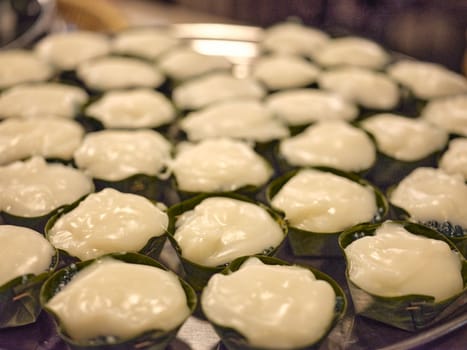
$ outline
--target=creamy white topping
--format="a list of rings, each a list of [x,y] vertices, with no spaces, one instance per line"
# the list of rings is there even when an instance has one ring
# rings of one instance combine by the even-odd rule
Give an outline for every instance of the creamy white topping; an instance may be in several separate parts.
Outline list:
[[[117,181],[125,179],[133,175],[139,174],[143,174],[155,176],[159,174],[166,165],[170,158],[171,145],[162,135],[155,131],[141,129],[136,131],[116,130],[106,130],[87,134],[84,139],[81,145],[74,153],[74,159],[78,167],[94,178],[111,181]]]
[[[286,183],[272,199],[272,206],[281,210],[285,213],[286,219],[291,226],[304,230],[320,233],[331,233],[338,232],[360,223],[371,221],[377,211],[376,199],[373,190],[348,179],[334,174],[310,169],[306,169],[299,172]]]
[[[259,206],[254,204],[235,199],[222,197],[212,197],[204,200],[193,209],[185,212],[177,218],[174,237],[181,249],[183,257],[198,264],[206,266],[218,266],[229,262],[238,257],[262,253],[266,250],[277,247],[282,241],[284,237],[281,227],[269,214],[266,210]]]
[[[212,103],[224,100],[238,98],[253,98],[260,99],[265,95],[265,91],[256,81],[249,78],[242,79],[236,78],[232,75],[227,73],[212,73],[188,81],[175,88],[173,92],[173,99],[176,106],[182,109],[198,109],[206,106]]]
[[[101,121],[106,128],[151,128],[166,124],[174,120],[175,116],[175,110],[170,101],[162,94],[156,91],[148,89],[136,89],[125,91],[111,91],[104,94],[102,98],[87,107],[85,113]]]
[[[178,45],[178,40],[167,31],[153,28],[138,28],[121,32],[116,35],[112,42],[112,51],[121,54],[136,56],[150,60],[158,58],[161,54]]]
[[[342,38],[337,38],[329,41],[318,50],[314,52],[313,58],[321,65],[327,67],[341,65],[347,65],[364,67],[374,69],[382,68],[389,60],[390,56],[381,46],[374,42],[360,37],[344,37]]]
[[[450,141],[448,150],[442,156],[439,163],[439,167],[445,171],[450,174],[461,174],[467,182],[467,138],[459,138]]]
[[[51,66],[42,60],[31,51],[23,50],[8,50],[0,52],[0,89],[7,88],[17,84],[32,82],[38,82],[48,80],[52,76],[54,72]]]
[[[424,99],[429,99],[451,95],[459,94],[467,92],[467,79],[461,75],[451,71],[440,65],[432,63],[416,61],[403,60],[393,64],[387,70],[390,76],[411,90],[415,96]]]
[[[188,48],[182,47],[169,52],[162,57],[159,62],[159,66],[164,73],[173,79],[180,81],[188,79],[199,75],[217,70],[226,70],[230,69],[232,65],[227,58],[220,56],[205,55]]]
[[[442,241],[412,234],[399,224],[391,222],[384,222],[375,232],[375,236],[367,236],[356,240],[345,248],[345,254],[350,265],[349,270],[349,277],[357,285],[364,290],[380,296],[391,297],[414,294],[429,295],[434,297],[436,301],[442,301],[462,291],[463,283],[461,272],[461,264],[459,255],[450,249],[449,245]]]
[[[48,239],[56,248],[61,249],[82,260],[92,259],[107,253],[126,251],[137,252],[144,247],[150,238],[160,236],[165,233],[168,225],[168,219],[167,214],[147,199],[143,197],[129,193],[122,193],[109,187],[99,192],[91,194],[82,201],[76,208],[60,217],[51,228],[48,233]]]
[[[288,129],[281,121],[274,117],[273,113],[260,101],[245,99],[215,103],[198,111],[189,113],[186,117],[181,120],[180,125],[182,130],[187,133],[188,139],[194,141],[208,138],[223,137],[231,137],[264,142],[285,137],[289,135]]]
[[[329,40],[329,36],[325,33],[314,28],[307,27],[298,23],[288,22],[275,25],[269,28],[265,31],[264,36],[260,42],[261,47],[267,51],[279,53],[291,54],[308,56],[312,56],[314,52],[320,49],[322,45]]]
[[[381,109],[392,109],[398,104],[399,98],[399,89],[397,85],[394,81],[384,74],[372,71],[367,69],[356,67],[343,67],[325,71],[318,77],[320,87],[334,92],[349,100],[368,108]]]
[[[260,186],[266,183],[272,174],[272,170],[265,160],[261,157],[247,144],[243,142],[227,139],[208,139],[196,144],[185,143],[179,148],[178,153],[170,166],[177,181],[178,187],[181,191],[200,192],[232,191],[247,185]]]
[[[404,209],[408,212],[413,219],[423,222],[433,220],[441,222],[449,222],[467,229],[467,217],[465,214],[465,210],[467,203],[467,187],[462,176],[457,174],[453,175],[448,174],[441,169],[427,168],[421,168],[416,169],[400,182],[390,195],[390,199],[391,203]]]
[[[356,172],[368,169],[372,166],[376,159],[376,151],[375,146],[370,138],[364,131],[352,126],[344,121],[336,120],[318,122],[309,127],[302,133],[294,137],[287,139],[281,141],[279,151],[288,163],[295,166],[327,166],[343,170]]]
[[[315,89],[295,89],[297,90],[282,91],[271,94],[266,100],[266,105],[281,119],[290,125],[297,125],[308,124],[320,120],[329,120],[333,119],[352,120],[356,118],[358,114],[358,109],[353,103],[345,100],[336,94]]]
[[[52,262],[52,258],[55,253],[51,245],[40,233],[28,228],[8,225],[0,225],[0,245],[5,248],[0,255],[0,286],[17,277],[28,274],[39,274],[49,269]]]
[[[7,90],[0,95],[0,118],[32,118],[53,116],[56,117],[73,118],[83,104],[87,102],[88,96],[85,91],[80,88],[69,85],[54,83],[40,83],[42,84],[20,85]]]
[[[409,161],[415,161],[424,158],[437,151],[442,149],[446,144],[448,140],[448,134],[444,131],[432,125],[421,119],[412,119],[389,113],[385,113],[372,116],[361,123],[362,127],[372,134],[376,140],[378,149],[383,153],[398,160]]]
[[[305,59],[298,56],[284,55],[261,56],[253,65],[252,72],[253,77],[265,84],[268,89],[273,90],[304,87],[314,82],[320,70],[313,64]]]
[[[243,264],[239,270],[228,275],[216,274],[210,279],[202,294],[201,299],[202,308],[208,319],[219,325],[235,329],[247,338],[249,345],[262,348],[281,349],[301,348],[314,343],[319,340],[330,327],[334,313],[336,295],[330,284],[322,280],[317,280],[311,271],[300,266],[268,265],[264,264],[256,258],[251,258]]]
[[[190,313],[185,293],[176,275],[172,272],[163,270],[152,266],[126,263],[108,258],[99,260],[79,272],[55,295],[45,305],[56,314],[62,323],[67,333],[74,339],[79,340],[90,339],[100,336],[104,336],[120,338],[131,338],[150,330],[157,330],[170,331],[183,323]]]
[[[109,41],[106,35],[94,32],[78,31],[70,31],[66,32],[54,33],[48,35],[37,44],[35,48],[37,54],[57,67],[63,70],[72,70],[80,63],[92,58],[108,54],[110,49],[109,45]]]
[[[137,59],[122,57],[114,57],[108,56],[86,61],[77,67],[77,75],[84,83],[88,87],[99,90],[124,89],[124,88],[143,87],[155,88],[161,85],[165,78],[161,72],[153,65]]]
[[[446,130],[451,133],[467,136],[467,94],[465,95],[461,95],[437,99],[429,101],[425,108],[422,110],[421,117],[440,128]]]
[[[48,117],[37,119],[20,119],[18,118],[8,119],[0,123],[0,165],[27,158],[31,156],[38,155],[48,158],[58,158],[68,160],[72,158],[74,150],[80,145],[84,134],[84,131],[80,124],[71,120],[60,118],[52,118]]]
[[[81,197],[93,191],[93,184],[90,178],[89,178],[80,171],[61,164],[47,164],[43,158],[39,157],[34,157],[27,161],[23,162],[16,162],[9,165],[0,167],[0,194],[0,209],[10,214],[25,217],[36,217],[48,214],[62,205],[73,203]]]

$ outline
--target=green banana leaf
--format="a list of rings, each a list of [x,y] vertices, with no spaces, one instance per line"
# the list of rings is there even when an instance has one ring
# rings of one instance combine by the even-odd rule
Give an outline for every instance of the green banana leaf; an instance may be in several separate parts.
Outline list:
[[[125,179],[117,181],[111,181],[95,178],[93,180],[97,192],[105,188],[110,187],[125,193],[131,193],[146,197],[151,200],[162,201],[164,192],[163,190],[165,185],[163,180],[160,179],[156,176],[152,176],[144,174],[136,174]]]
[[[38,275],[30,274],[20,276],[0,286],[0,329],[5,328],[21,326],[35,322],[42,309],[40,302],[40,290],[42,285],[57,267],[58,261],[58,253],[55,249],[55,254],[52,259],[52,262],[48,270]]]
[[[435,302],[434,297],[425,295],[409,295],[394,297],[384,297],[372,294],[362,289],[352,282],[349,277],[349,264],[347,260],[346,276],[350,292],[353,302],[356,314],[408,331],[418,331],[442,320],[457,312],[467,312],[467,260],[460,255],[462,266],[462,275],[464,283],[464,287],[463,291],[441,302]],[[342,233],[339,238],[339,243],[343,251],[352,242],[362,237],[375,235],[375,230],[382,224],[363,224],[348,230]],[[405,229],[414,234],[446,242],[454,251],[458,251],[453,243],[448,240],[445,236],[429,228],[422,225],[406,221],[393,221],[402,225]]]
[[[337,282],[327,275],[313,267],[309,266],[297,265],[312,271],[317,280],[323,280],[329,283],[332,287],[336,295],[335,313],[332,321],[324,335],[316,342],[308,346],[294,349],[292,350],[310,350],[319,349],[320,345],[333,328],[345,314],[347,309],[347,300],[344,292]],[[253,346],[249,344],[247,339],[240,333],[234,329],[222,326],[208,319],[208,321],[212,324],[214,329],[221,339],[222,343],[230,350],[266,350],[268,349]],[[261,255],[255,255],[253,256],[246,256],[235,259],[232,263],[220,272],[225,275],[228,275],[238,270],[245,261],[251,257],[255,257],[261,260],[264,264],[271,265],[285,265],[290,266],[295,264],[273,257]]]
[[[334,257],[341,258],[343,255],[338,243],[338,238],[341,232],[326,233],[314,232],[300,229],[289,225],[288,239],[294,255],[299,256],[327,257]],[[266,194],[268,203],[272,203],[272,200],[284,185],[302,169],[312,169],[330,173],[341,176],[365,186],[370,186],[373,190],[375,195],[377,206],[377,210],[371,222],[381,222],[386,216],[388,212],[388,203],[382,192],[376,187],[356,174],[344,172],[339,170],[325,167],[308,167],[291,171],[276,179],[267,187]]]
[[[77,273],[99,259],[94,259],[71,265],[60,270],[53,274],[45,283],[41,289],[40,294],[40,300],[43,308],[53,316],[57,325],[57,330],[59,335],[68,345],[71,349],[82,350],[123,350],[143,348],[147,350],[164,350],[175,337],[182,324],[170,331],[154,330],[150,330],[130,339],[121,339],[105,336],[87,340],[73,340],[67,333],[57,315],[46,306],[47,302],[65,286]],[[135,253],[113,253],[105,256],[129,263],[146,265],[168,270],[166,267],[153,259],[143,255]],[[187,299],[187,304],[192,314],[197,305],[197,297],[195,292],[191,286],[183,280],[179,278],[181,284],[185,292]]]
[[[266,210],[279,225],[283,232],[284,238],[281,244],[276,247],[271,247],[259,253],[266,255],[274,255],[284,243],[288,233],[287,225],[281,216],[270,208],[263,204],[236,193],[210,193],[208,194],[201,194],[185,201],[179,203],[169,208],[168,213],[169,217],[168,238],[170,242],[181,262],[185,274],[185,278],[193,287],[197,291],[201,291],[204,287],[211,276],[215,273],[222,271],[228,264],[213,267],[201,265],[184,258],[182,250],[175,239],[174,236],[176,229],[176,221],[179,216],[185,212],[193,209],[206,198],[215,197],[223,197],[235,199],[255,204]]]
[[[465,257],[467,257],[467,228],[464,228],[459,225],[454,224],[447,221],[442,222],[434,220],[421,221],[417,221],[412,219],[410,214],[406,210],[391,203],[390,204],[390,218],[397,220],[404,220],[409,221],[416,222],[423,225],[428,227],[442,234],[448,238],[451,242],[455,244],[460,253]],[[388,192],[388,197],[389,197],[391,189]]]
[[[398,183],[410,173],[418,167],[436,167],[439,157],[443,150],[433,152],[433,153],[423,158],[416,161],[403,161],[391,157],[378,151],[376,164],[372,167],[366,176],[368,180],[380,188],[385,191],[390,187]]]

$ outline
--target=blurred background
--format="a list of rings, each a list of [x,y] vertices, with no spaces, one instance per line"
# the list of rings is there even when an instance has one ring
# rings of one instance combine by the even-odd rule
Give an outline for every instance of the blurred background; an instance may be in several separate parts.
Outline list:
[[[14,38],[27,32],[28,28],[39,19],[43,20],[43,31],[50,18],[43,19],[43,7],[53,1],[57,11],[68,23],[73,22],[78,26],[86,29],[115,30],[130,25],[164,24],[186,22],[223,22],[266,27],[294,16],[306,24],[326,30],[335,35],[350,34],[360,35],[375,40],[390,49],[424,60],[440,63],[458,72],[467,72],[465,56],[467,37],[467,0],[55,0],[0,0],[0,43],[4,46]],[[12,8],[15,15],[10,16]]]

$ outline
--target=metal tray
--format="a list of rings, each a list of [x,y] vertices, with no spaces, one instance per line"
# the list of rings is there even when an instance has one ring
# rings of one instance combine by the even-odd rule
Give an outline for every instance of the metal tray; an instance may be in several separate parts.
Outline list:
[[[296,258],[286,244],[278,255],[282,259],[296,263],[315,267],[332,276],[346,291],[349,301],[349,309],[345,317],[334,329],[319,349],[348,349],[355,350],[378,349],[382,350],[427,349],[465,349],[467,345],[467,313],[457,314],[441,323],[416,333],[407,332],[370,320],[354,315],[350,297],[346,288],[344,259],[333,259]],[[248,75],[251,63],[260,53],[258,43],[262,36],[262,28],[237,25],[198,23],[196,24],[176,24],[171,27],[175,35],[186,41],[194,50],[205,54],[227,56],[234,65],[234,74],[241,76]],[[35,324],[0,331],[0,350],[69,350],[68,346],[56,334],[54,322],[44,311]],[[169,346],[169,350],[225,350],[211,326],[204,320],[192,316],[182,327],[177,337]],[[170,245],[166,244],[161,256],[161,261],[175,271],[180,272],[179,261]]]

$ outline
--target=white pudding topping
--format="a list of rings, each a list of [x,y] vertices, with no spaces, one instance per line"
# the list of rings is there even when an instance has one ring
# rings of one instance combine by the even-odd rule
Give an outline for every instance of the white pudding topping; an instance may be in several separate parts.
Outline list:
[[[51,66],[38,57],[32,52],[25,50],[16,50],[0,51],[0,89],[7,88],[17,84],[33,82],[38,82],[48,80],[52,76],[54,72]]]
[[[466,77],[451,71],[441,65],[425,62],[404,60],[406,61],[400,61],[392,65],[388,68],[389,75],[412,91],[415,96],[424,99],[428,99],[464,93],[467,93],[467,81]]]
[[[175,116],[175,110],[170,101],[162,94],[156,91],[148,89],[135,89],[137,90],[119,91],[112,91],[108,92],[100,99],[87,107],[85,113],[101,121],[106,128],[151,128],[166,124],[174,120]]]
[[[109,181],[117,181],[125,179],[133,175],[140,174],[155,176],[159,175],[168,162],[170,158],[171,145],[162,135],[155,131],[142,129],[133,131],[117,130],[106,130],[87,134],[82,144],[74,153],[74,159],[78,167],[82,169],[92,177]]]
[[[102,90],[121,89],[137,87],[143,87],[154,88],[160,86],[163,82],[165,78],[159,70],[153,65],[137,59],[122,57],[111,57],[109,56],[87,61],[79,65],[77,69],[77,75],[84,83],[88,87],[93,89]]]
[[[109,187],[100,192],[91,194],[87,197],[75,208],[58,219],[48,233],[48,239],[56,248],[61,249],[82,260],[92,259],[107,253],[127,251],[136,252],[142,249],[151,238],[160,236],[164,234],[168,225],[168,215],[150,201],[144,197],[128,193],[122,193]]]
[[[465,209],[467,205],[467,187],[462,176],[457,174],[453,175],[447,174],[442,169],[426,168],[418,168],[401,181],[390,195],[390,199],[391,203],[404,209],[410,214],[411,218],[421,222],[435,220],[439,222],[447,222],[467,228],[467,217],[465,214]]]
[[[264,264],[256,258],[250,258],[242,265],[240,269],[228,275],[216,274],[210,279],[201,296],[201,305],[208,319],[217,324],[234,329],[246,337],[250,346],[275,349],[290,349],[301,348],[312,344],[319,340],[330,327],[334,314],[336,295],[330,284],[322,280],[317,280],[311,271],[300,266],[268,265]]]
[[[370,168],[376,160],[376,151],[375,146],[370,138],[364,131],[352,126],[344,121],[336,120],[318,122],[309,127],[302,133],[294,137],[287,139],[281,141],[279,151],[281,155],[290,164],[296,166],[326,166],[339,169],[346,171],[358,172]]]
[[[71,204],[83,196],[93,191],[93,184],[91,180],[80,171],[61,164],[47,164],[43,158],[35,157],[27,161],[23,162],[16,162],[9,165],[0,167],[0,205],[0,209],[10,214],[25,217],[36,217],[48,214],[59,207],[66,204]]]
[[[16,86],[4,92],[0,95],[0,118],[28,118],[47,117],[51,116],[56,117],[73,118],[77,113],[80,107],[88,101],[88,96],[85,91],[77,87],[63,84],[53,83],[42,83],[40,84],[22,85]]]
[[[304,87],[314,82],[320,70],[313,64],[305,59],[298,56],[284,55],[273,55],[261,57],[253,64],[253,70],[252,75],[264,84],[268,89],[273,90]]]
[[[288,129],[281,121],[274,117],[273,113],[262,103],[254,100],[243,99],[216,103],[196,112],[189,113],[180,123],[181,129],[187,133],[189,140],[195,141],[208,138],[225,137],[230,137],[265,142],[285,137],[289,135]]]
[[[460,258],[458,254],[451,250],[448,244],[442,241],[412,234],[399,224],[391,222],[384,222],[375,232],[375,236],[368,236],[355,240],[344,249],[349,265],[349,278],[362,289],[373,294],[386,297],[394,297],[414,294],[434,296],[436,302],[444,300],[462,291],[463,287]]]
[[[355,67],[343,67],[323,72],[318,79],[320,87],[327,90],[332,91],[347,99],[367,108],[380,109],[392,109],[398,104],[399,98],[399,89],[397,85],[394,81],[384,74],[361,68]]]
[[[230,69],[232,65],[227,58],[220,56],[205,55],[197,52],[189,48],[179,48],[169,52],[162,57],[159,62],[159,67],[166,75],[175,80],[181,81],[201,75],[210,72],[218,70],[226,70]]]
[[[278,53],[310,56],[329,40],[329,36],[325,33],[319,30],[302,25],[298,23],[289,22],[287,23],[280,23],[269,28],[265,31],[263,39],[259,43],[264,50]]]
[[[181,145],[175,158],[171,165],[179,189],[183,191],[196,192],[205,192],[232,191],[248,185],[256,186],[260,186],[266,183],[272,174],[272,170],[265,160],[261,157],[247,144],[243,142],[227,139],[208,139],[196,144],[192,144],[186,143]]]
[[[372,134],[376,140],[378,148],[381,152],[393,158],[404,161],[415,161],[426,157],[433,153],[442,149],[446,144],[448,140],[448,134],[444,131],[432,125],[421,119],[412,119],[393,114],[386,113],[372,116],[361,123],[362,127]]]
[[[421,117],[440,128],[446,130],[451,133],[467,136],[467,94],[465,95],[461,95],[437,99],[429,101],[425,108],[422,110]]]
[[[455,174],[457,173],[463,176],[465,181],[467,181],[467,138],[460,138],[450,141],[448,150],[444,153],[439,163],[439,167],[449,174]]]
[[[259,206],[254,204],[235,199],[222,197],[212,197],[204,200],[193,209],[185,212],[177,218],[174,237],[181,249],[184,258],[201,265],[214,267],[225,264],[241,256],[260,254],[271,248],[275,248],[282,242],[284,235],[280,226],[269,214],[266,210]]]
[[[80,271],[55,295],[47,302],[46,307],[54,312],[62,323],[66,331],[73,339],[80,340],[90,339],[102,336],[121,338],[131,338],[151,330],[170,331],[182,324],[190,314],[184,290],[177,276],[172,272],[163,270],[153,266],[127,263],[107,258],[97,261]]]
[[[0,245],[5,248],[0,256],[0,286],[17,277],[29,274],[39,274],[49,269],[51,265],[53,257],[55,253],[53,248],[47,240],[39,233],[29,228],[6,225],[0,225]]]
[[[80,124],[71,120],[60,118],[52,118],[48,117],[37,119],[20,119],[18,118],[8,119],[0,123],[0,165],[27,158],[31,156],[38,155],[47,158],[56,158],[68,160],[72,158],[74,150],[79,146],[84,135],[84,131]]]
[[[77,31],[64,32],[49,34],[37,44],[35,49],[37,54],[57,67],[63,70],[74,70],[78,64],[92,58],[105,55],[109,53],[109,42],[106,35],[93,32]]]
[[[272,206],[281,210],[285,213],[286,219],[291,226],[304,230],[320,233],[332,233],[341,231],[357,224],[371,221],[377,212],[377,208],[375,194],[371,188],[363,186],[346,178],[329,173],[310,169],[306,169],[299,172],[286,183],[272,199]]]
[[[156,59],[163,53],[174,47],[179,43],[177,39],[171,35],[168,31],[160,30],[153,28],[138,28],[136,29],[132,29],[118,33],[112,41],[112,51],[119,54],[135,56],[150,60]]]
[[[342,65],[347,65],[364,67],[374,69],[378,69],[382,67],[388,62],[390,57],[381,46],[374,42],[363,38],[355,37],[344,37],[335,39],[329,41],[318,50],[314,52],[313,58],[321,65],[326,67]]]
[[[271,94],[266,100],[266,105],[281,119],[289,125],[299,125],[308,124],[320,120],[329,120],[333,119],[352,120],[356,118],[358,113],[358,108],[352,103],[345,100],[336,94],[315,89],[299,89],[295,90],[283,91]]]
[[[184,83],[175,88],[173,92],[173,99],[176,106],[182,109],[198,109],[206,106],[212,103],[224,100],[238,98],[252,98],[261,99],[266,93],[257,81],[248,78],[242,79],[236,78],[232,75],[227,73],[212,73],[191,80]]]

